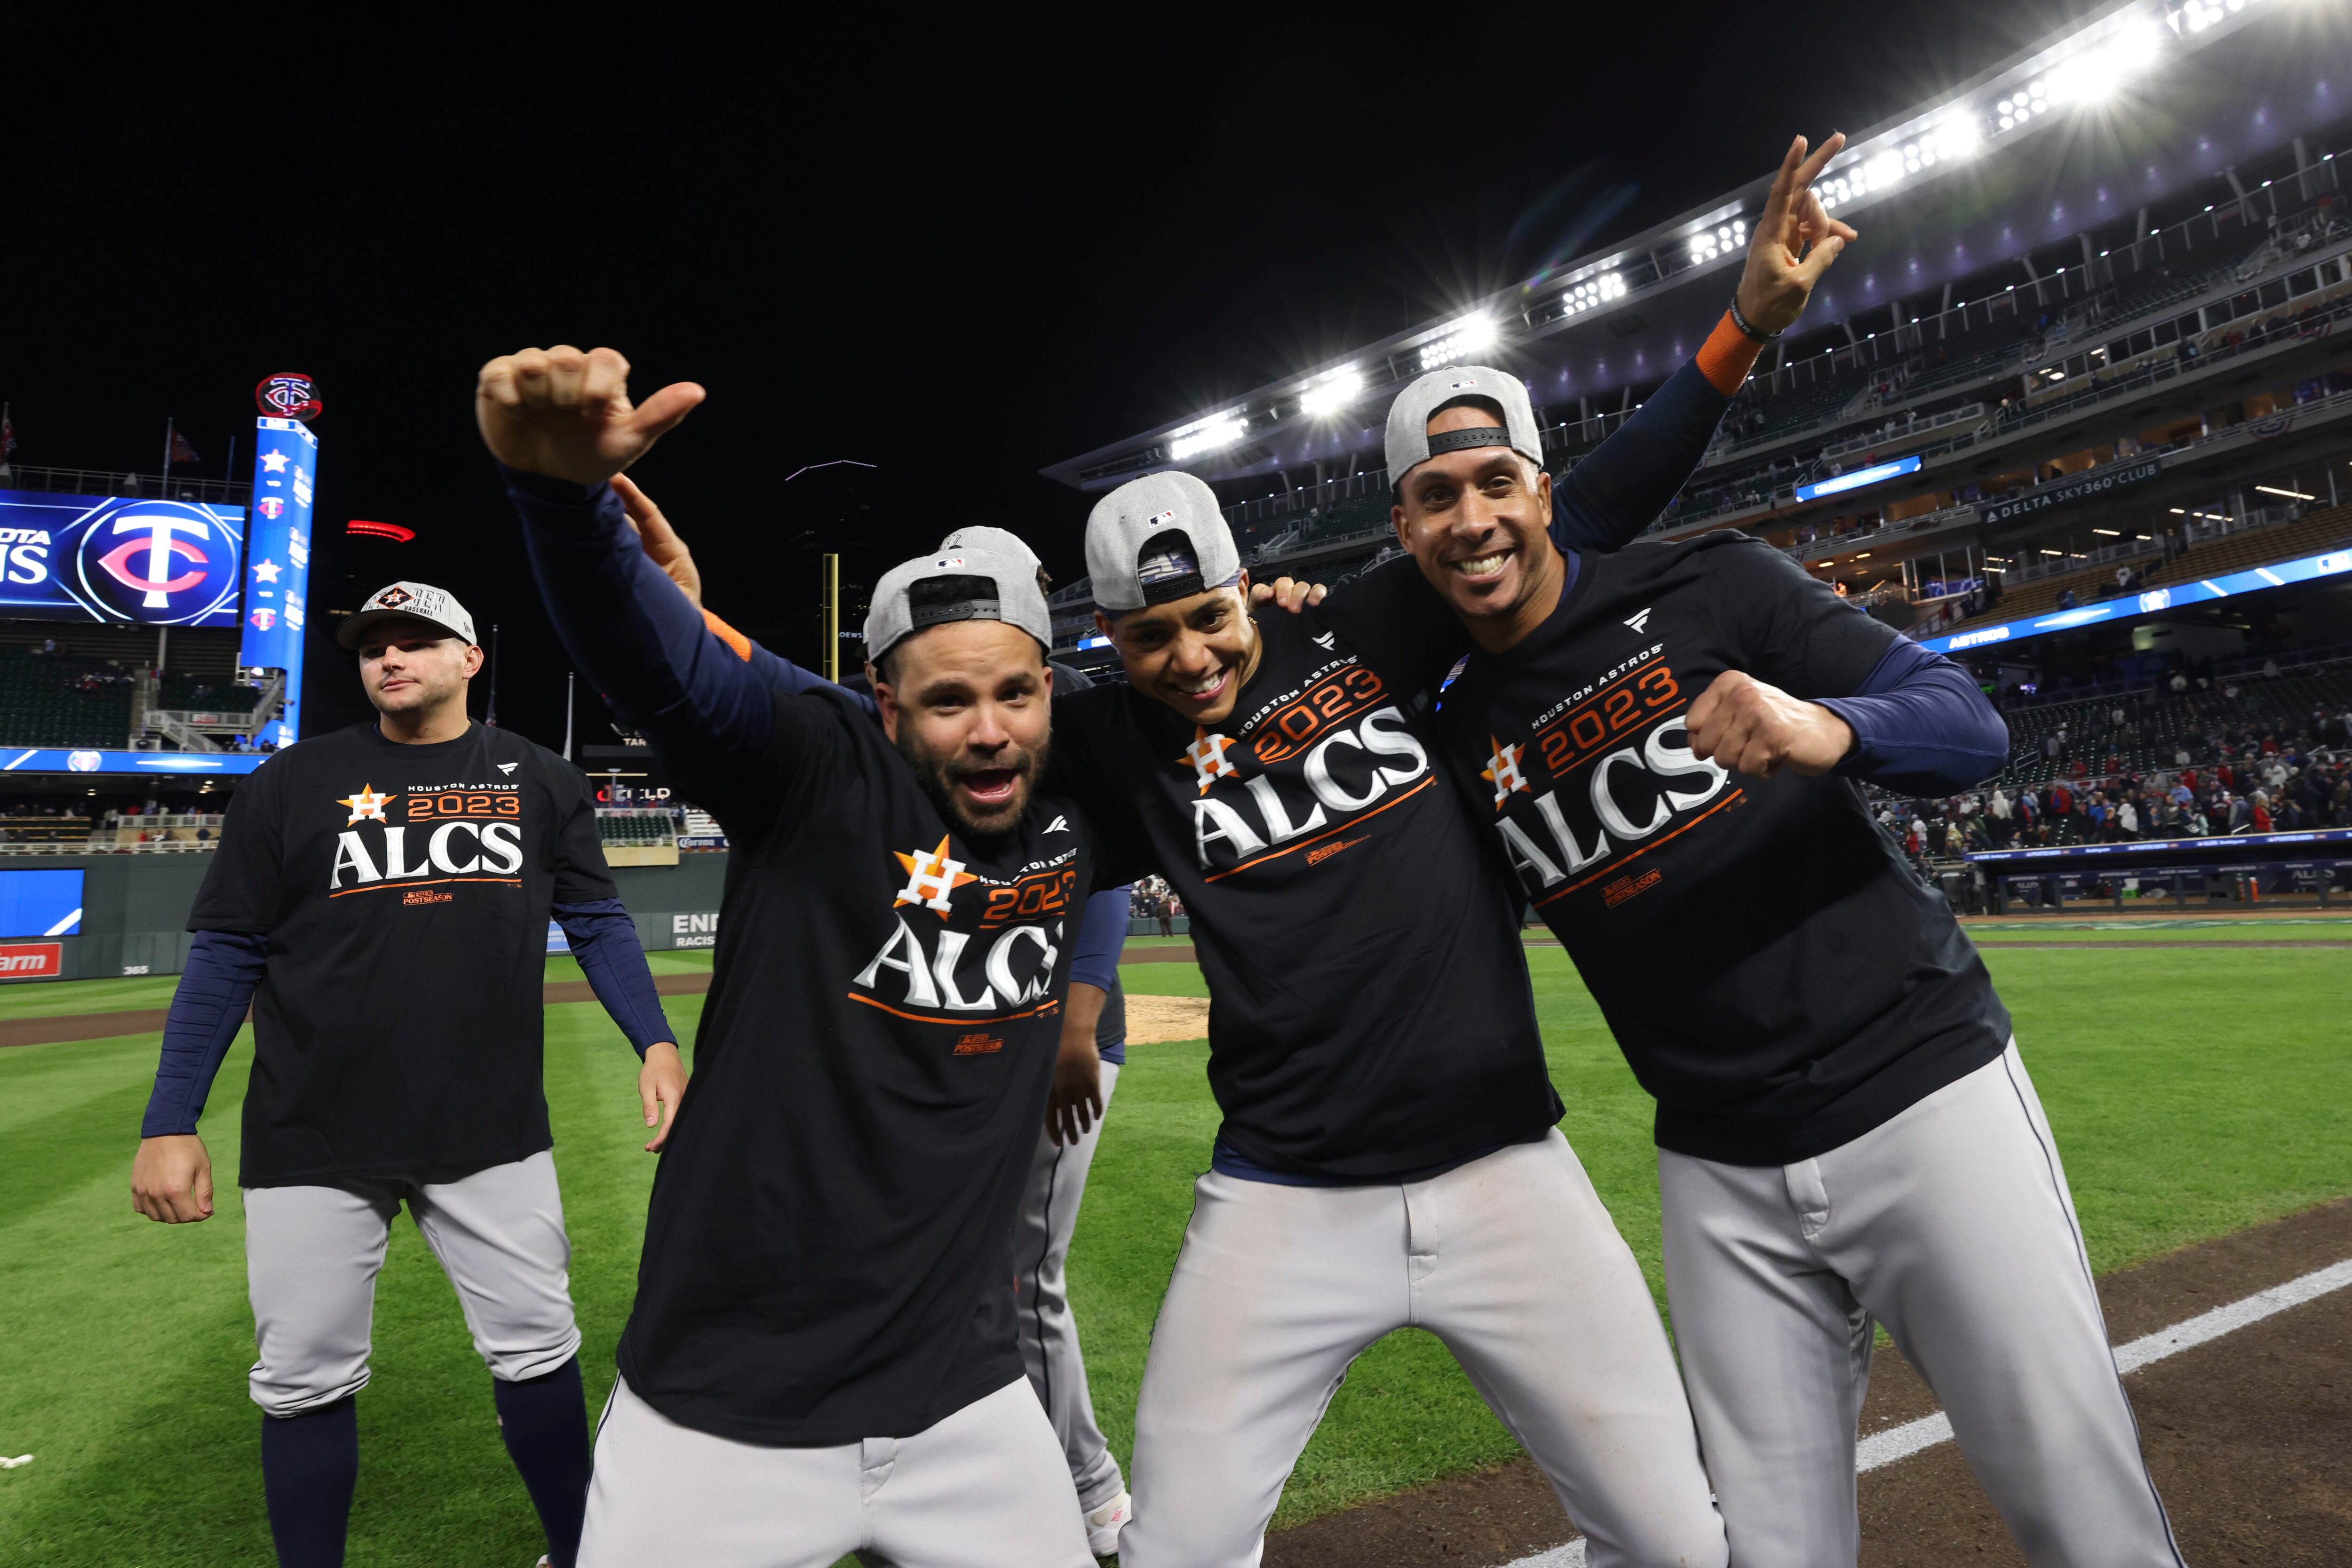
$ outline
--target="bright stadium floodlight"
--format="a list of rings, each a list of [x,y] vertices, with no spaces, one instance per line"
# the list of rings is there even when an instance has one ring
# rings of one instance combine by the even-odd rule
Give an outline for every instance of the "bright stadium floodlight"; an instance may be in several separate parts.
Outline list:
[[[1181,463],[1197,455],[1231,446],[1242,439],[1248,428],[1245,418],[1227,415],[1212,416],[1171,436],[1168,444],[1171,461]]]
[[[1744,220],[1737,219],[1695,235],[1689,244],[1689,258],[1694,266],[1715,260],[1723,254],[1735,253],[1746,246],[1748,230]]]
[[[1495,322],[1484,314],[1476,314],[1454,323],[1444,334],[1423,348],[1420,354],[1420,369],[1427,371],[1491,347],[1498,341],[1499,331]]]
[[[1611,272],[1586,279],[1570,286],[1561,296],[1564,315],[1572,316],[1625,296],[1629,290],[1619,273]]]
[[[1353,404],[1366,389],[1366,379],[1360,371],[1351,366],[1328,374],[1305,391],[1300,397],[1300,412],[1311,417],[1321,417],[1337,413]]]

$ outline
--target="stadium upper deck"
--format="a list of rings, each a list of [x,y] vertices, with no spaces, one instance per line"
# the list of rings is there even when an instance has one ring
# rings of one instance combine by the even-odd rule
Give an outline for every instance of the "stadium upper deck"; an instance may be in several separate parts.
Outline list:
[[[2118,5],[1852,142],[1823,179],[1824,195],[1866,237],[1815,296],[1802,338],[1785,342],[1735,406],[1708,460],[1658,529],[1747,526],[1863,587],[1899,582],[1904,596],[2049,562],[2033,532],[2039,503],[1994,517],[1987,503],[2126,458],[2158,462],[2163,481],[2133,498],[2190,521],[2225,503],[2213,486],[2244,468],[2250,425],[2289,403],[2328,402],[2297,416],[2294,439],[2262,447],[2265,463],[2314,462],[2352,433],[2352,408],[2333,409],[2342,341],[2327,331],[2352,310],[2352,226],[2345,224],[2336,153],[2352,149],[2352,32],[2337,10],[2300,0],[2245,0],[2242,5]],[[1759,180],[1656,228],[1420,327],[1192,416],[1044,470],[1087,490],[1177,466],[1216,483],[1253,560],[1339,575],[1383,546],[1389,502],[1379,431],[1393,391],[1426,368],[1473,355],[1522,374],[1537,396],[1551,467],[1569,468],[1693,350],[1721,311],[1765,184]],[[1085,605],[1081,584],[1056,603],[1075,633]],[[1859,475],[1916,456],[1917,472]]]

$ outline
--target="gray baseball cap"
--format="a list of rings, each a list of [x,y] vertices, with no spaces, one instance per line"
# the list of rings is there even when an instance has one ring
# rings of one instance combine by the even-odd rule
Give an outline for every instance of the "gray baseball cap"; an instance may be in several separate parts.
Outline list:
[[[1454,365],[1429,372],[1410,384],[1390,406],[1384,444],[1391,484],[1399,486],[1411,468],[1442,453],[1474,447],[1507,446],[1541,467],[1543,461],[1539,431],[1527,388],[1517,376],[1486,366]],[[1463,397],[1489,398],[1502,408],[1506,425],[1454,430],[1432,438],[1427,433],[1427,422],[1441,405]]]
[[[446,590],[419,583],[403,581],[390,584],[368,597],[359,611],[345,619],[335,634],[338,644],[348,649],[357,649],[372,629],[389,620],[404,619],[421,621],[436,626],[472,645],[477,642],[473,620],[462,605]]]
[[[983,525],[972,525],[957,529],[945,537],[939,548],[943,554],[968,550],[976,550],[1025,562],[1034,572],[1042,563],[1033,549],[1016,534],[1007,530]]]
[[[1044,595],[1036,584],[1034,557],[1025,561],[1000,552],[969,549],[942,549],[939,553],[901,563],[885,574],[873,592],[864,632],[868,658],[877,662],[905,638],[936,626],[971,620],[997,620],[1029,633],[1049,653],[1052,643],[1051,619]],[[939,578],[980,579],[970,595],[944,603],[910,604],[910,592],[919,584]]]
[[[1197,477],[1179,472],[1162,472],[1129,481],[1108,494],[1093,508],[1087,529],[1086,553],[1095,603],[1105,611],[1124,612],[1193,595],[1234,582],[1241,569],[1238,553],[1213,489]]]

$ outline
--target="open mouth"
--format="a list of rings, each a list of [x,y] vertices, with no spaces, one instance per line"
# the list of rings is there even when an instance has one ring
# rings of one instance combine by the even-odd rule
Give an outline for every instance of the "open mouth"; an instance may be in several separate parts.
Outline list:
[[[1015,769],[988,769],[963,774],[957,781],[957,785],[975,805],[984,808],[999,807],[1011,804],[1016,796],[1021,776]]]
[[[1230,668],[1221,668],[1201,684],[1193,685],[1172,681],[1167,684],[1166,689],[1179,700],[1188,704],[1202,707],[1213,705],[1223,696],[1230,687],[1234,673]]]
[[[1514,552],[1507,548],[1447,563],[1448,570],[1465,582],[1475,584],[1490,584],[1499,578]]]

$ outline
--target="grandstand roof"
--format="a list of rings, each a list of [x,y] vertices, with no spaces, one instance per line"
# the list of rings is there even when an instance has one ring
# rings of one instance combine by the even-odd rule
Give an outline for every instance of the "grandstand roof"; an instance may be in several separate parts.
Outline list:
[[[1814,297],[1804,330],[1856,337],[1939,308],[1949,284],[2109,225],[2121,242],[2137,237],[2145,209],[2265,154],[2294,149],[2289,170],[2305,157],[2297,141],[2352,111],[2352,30],[2340,8],[2295,0],[2129,0],[2040,42],[1938,97],[1853,138],[1820,185],[1864,237]],[[1045,468],[1045,476],[1089,491],[1174,466],[1221,481],[1370,453],[1377,468],[1380,426],[1396,390],[1425,368],[1467,357],[1509,366],[1527,379],[1539,405],[1593,399],[1596,412],[1655,384],[1697,349],[1735,283],[1745,243],[1704,243],[1731,224],[1753,219],[1769,183],[1767,174],[1631,238],[1582,256],[1428,322],[1184,417]],[[1485,322],[1493,346],[1464,349],[1465,323],[1475,344]]]

